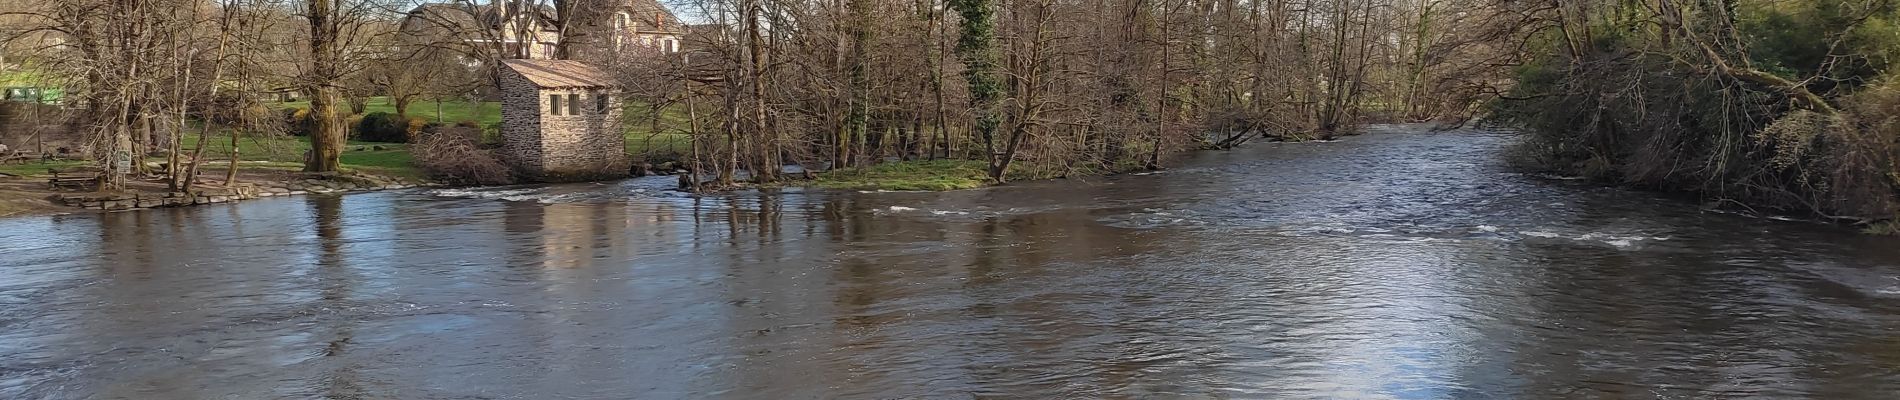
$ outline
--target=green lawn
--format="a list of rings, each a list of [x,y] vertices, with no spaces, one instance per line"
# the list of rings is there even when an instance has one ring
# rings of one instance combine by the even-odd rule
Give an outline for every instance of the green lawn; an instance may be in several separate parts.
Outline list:
[[[408,145],[351,141],[340,159],[345,169],[358,169],[373,173],[409,176],[418,176],[411,164],[411,157],[407,150]],[[281,163],[302,163],[304,154],[311,148],[307,137],[252,137],[239,137],[238,147],[240,159],[247,161],[269,161]],[[214,133],[206,144],[205,153],[208,159],[228,159],[232,152],[231,138],[228,133]],[[184,139],[183,147],[187,153],[196,149],[199,135],[191,134]],[[384,150],[372,150],[371,146],[380,146]]]
[[[415,178],[425,175],[414,167],[412,155],[407,149],[397,149],[395,150],[373,151],[355,151],[345,152],[341,157],[341,162],[345,168],[350,169],[360,170],[381,175],[390,175]]]
[[[992,183],[987,174],[987,162],[970,160],[935,160],[885,163],[865,168],[846,169],[826,172],[819,175],[816,185],[820,187],[839,189],[862,190],[941,191],[971,189],[985,187]]]
[[[637,159],[665,158],[670,156],[677,157],[682,157],[691,153],[691,147],[690,136],[684,133],[670,133],[650,134],[643,132],[629,132],[626,144],[627,153]]]
[[[23,164],[10,164],[0,165],[0,173],[18,176],[36,176],[48,174],[48,168],[70,168],[90,165],[90,162],[82,161],[57,161],[45,162],[36,161]]]
[[[626,152],[636,158],[666,157],[689,153],[688,118],[683,107],[668,107],[659,111],[658,124],[653,123],[654,110],[644,104],[628,104],[625,114],[627,119]],[[473,103],[461,101],[447,101],[439,103],[432,101],[418,101],[409,108],[410,116],[450,124],[468,121],[474,121],[485,127],[500,123],[500,102]],[[378,112],[395,113],[395,108],[386,97],[373,97],[366,103],[365,112]],[[306,101],[279,103],[280,108],[307,108],[310,104]],[[439,104],[441,118],[437,120],[437,108]]]
[[[485,126],[500,123],[500,102],[484,102],[474,103],[458,100],[437,101],[429,100],[419,100],[412,103],[409,108],[409,117],[426,119],[435,122],[450,124],[473,121]],[[365,104],[365,114],[378,112],[397,113],[394,104],[386,97],[372,97]],[[278,103],[280,108],[309,108],[309,101]]]
[[[690,153],[690,141],[685,133],[686,119],[683,112],[662,109],[659,130],[655,132],[649,107],[629,107],[629,116],[639,121],[630,124],[627,134],[626,152],[640,159]],[[413,158],[405,144],[364,142],[351,140],[340,161],[346,169],[389,175],[417,177],[422,174],[413,167]],[[246,161],[267,161],[276,166],[293,166],[302,162],[304,154],[311,148],[307,137],[283,136],[261,137],[247,135],[239,138],[237,145],[239,158]],[[440,103],[442,119],[446,123],[473,121],[486,126],[498,123],[500,119],[499,102],[473,103],[450,101]],[[219,129],[209,136],[204,153],[208,159],[228,159],[233,154],[230,131]],[[58,162],[54,164],[38,163],[0,166],[0,172],[18,175],[43,175],[49,167],[87,166],[88,162]],[[434,120],[437,102],[419,101],[410,108],[411,116]],[[384,98],[372,98],[365,109],[370,112],[394,112],[394,107]],[[188,154],[197,148],[199,127],[194,126],[181,144]],[[278,105],[284,108],[308,107],[308,102],[286,102]]]
[[[378,151],[346,151],[341,158],[341,162],[346,170],[361,171],[375,174],[408,177],[420,177],[421,173],[413,167],[411,154],[405,149],[399,147],[393,149]],[[90,161],[64,161],[36,162],[0,165],[0,173],[19,176],[37,176],[46,175],[49,168],[70,168],[96,165]],[[275,169],[301,169],[301,152],[297,151],[298,156],[287,157],[277,154],[266,156],[253,155],[244,157],[246,168],[257,167],[265,167]],[[223,159],[225,154],[207,148],[207,157],[216,160]],[[208,161],[206,165],[215,164],[220,168],[229,163],[222,161]],[[289,147],[289,143],[278,143],[279,146]],[[158,159],[150,159],[150,163],[162,161]]]
[[[52,84],[50,77],[46,76],[37,69],[24,67],[18,67],[5,70],[0,70],[0,87],[23,86],[33,86],[35,87]]]
[[[672,106],[658,110],[657,124],[655,120],[655,110],[643,103],[627,105],[624,112],[627,126],[627,153],[638,159],[677,157],[691,153],[690,130],[689,119],[683,106]]]
[[[239,137],[237,146],[243,159],[250,160],[260,160],[301,162],[304,153],[311,148],[308,137],[281,136],[262,137],[248,136]],[[225,158],[231,154],[231,138],[228,132],[212,133],[206,144],[206,156],[213,158]],[[370,146],[380,146],[387,150],[403,150],[407,148],[407,144],[367,142],[352,140],[347,142],[351,149]],[[182,146],[188,152],[196,149],[200,135],[193,133],[185,136]]]

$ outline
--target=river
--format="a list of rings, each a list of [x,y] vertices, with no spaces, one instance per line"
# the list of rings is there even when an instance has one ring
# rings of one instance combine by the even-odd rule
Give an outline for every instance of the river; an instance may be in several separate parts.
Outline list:
[[[1820,223],[1709,212],[1681,199],[1512,172],[1498,160],[1513,136],[1479,132],[1423,133],[1385,129],[1334,143],[1262,143],[1235,151],[1198,153],[1159,174],[1037,182],[951,193],[870,193],[809,190],[693,197],[669,191],[666,177],[602,184],[423,190],[269,199],[206,207],[0,220],[0,399],[199,399],[222,398],[454,399],[665,398],[1171,398],[1878,397],[1900,390],[1900,242]]]

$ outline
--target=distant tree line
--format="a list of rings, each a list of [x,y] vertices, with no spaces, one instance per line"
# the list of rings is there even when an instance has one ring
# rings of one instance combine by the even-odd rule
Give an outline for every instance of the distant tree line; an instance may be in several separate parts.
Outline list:
[[[621,76],[634,103],[687,116],[672,132],[689,138],[688,162],[718,185],[780,181],[783,165],[853,169],[889,160],[954,159],[981,161],[996,180],[1164,167],[1170,154],[1196,148],[1232,148],[1257,139],[1322,139],[1351,133],[1367,122],[1463,121],[1485,111],[1483,104],[1514,88],[1513,74],[1549,46],[1553,21],[1574,3],[1495,0],[687,0],[666,2],[690,22],[683,51],[579,52],[574,46],[600,40],[601,12],[612,0],[461,0],[449,6],[498,9],[503,22],[527,16],[537,25],[503,24],[517,36],[542,27],[561,32],[556,55],[604,64]],[[96,158],[105,166],[128,165],[136,175],[155,154],[194,167],[203,157],[178,144],[188,131],[230,131],[233,148],[238,136],[267,134],[279,118],[267,104],[288,92],[308,100],[309,171],[336,171],[350,118],[369,96],[388,96],[401,114],[418,98],[478,95],[494,81],[494,60],[523,57],[524,48],[503,46],[496,30],[477,29],[487,40],[411,41],[404,16],[417,4],[399,0],[80,0],[53,2],[0,2],[0,17],[13,18],[5,50],[65,78],[82,111],[71,125],[91,138]],[[185,187],[190,168],[172,168],[170,180]],[[455,22],[421,19],[420,23],[451,27]],[[40,50],[19,50],[21,44],[49,44]]]
[[[1522,38],[1512,27],[1490,22],[1523,17],[1514,9],[1478,0],[1108,0],[1086,1],[1012,0],[693,0],[676,3],[681,13],[705,22],[688,33],[686,52],[669,58],[631,57],[614,62],[641,101],[690,108],[694,163],[718,176],[714,185],[731,185],[742,170],[759,182],[779,181],[780,164],[855,168],[891,159],[965,159],[985,162],[994,180],[1162,167],[1172,152],[1203,147],[1230,148],[1261,137],[1292,139],[1325,138],[1350,133],[1367,121],[1463,120],[1480,111],[1483,101],[1508,88],[1508,75]]]

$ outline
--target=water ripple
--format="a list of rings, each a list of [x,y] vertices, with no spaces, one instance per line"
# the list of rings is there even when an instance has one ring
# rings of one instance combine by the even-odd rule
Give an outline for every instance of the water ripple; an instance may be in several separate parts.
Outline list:
[[[1326,398],[1859,397],[1900,391],[1900,346],[1890,339],[1900,327],[1900,246],[1818,224],[1704,212],[1691,202],[1509,171],[1495,157],[1514,137],[1484,132],[1413,134],[1391,128],[1333,143],[1268,144],[1198,155],[1160,173],[1016,184],[982,191],[920,193],[771,190],[700,196],[667,191],[671,179],[639,179],[609,184],[543,185],[270,199],[223,206],[0,221],[0,398]]]

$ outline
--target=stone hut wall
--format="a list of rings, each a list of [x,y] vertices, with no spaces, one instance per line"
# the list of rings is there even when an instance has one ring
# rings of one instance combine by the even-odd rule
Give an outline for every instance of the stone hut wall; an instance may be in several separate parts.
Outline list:
[[[616,178],[628,176],[630,160],[625,151],[625,131],[622,125],[622,108],[619,96],[606,88],[576,89],[541,89],[543,142],[542,147],[547,155],[542,165],[543,178],[551,180],[583,180]],[[549,114],[549,96],[562,95],[562,116]],[[570,114],[567,100],[571,94],[578,94],[581,114]],[[609,94],[609,103],[604,113],[599,110],[596,95]]]
[[[545,98],[537,99],[541,95],[538,87],[523,77],[512,72],[503,72],[499,90],[502,98],[502,117],[500,129],[503,161],[527,175],[537,175],[543,168],[544,152],[541,137],[541,115],[546,109]]]
[[[505,73],[501,85],[503,101],[501,134],[503,159],[528,179],[542,181],[573,181],[620,178],[628,176],[631,163],[625,152],[625,132],[622,121],[622,102],[617,94],[606,88],[540,88],[517,74]],[[551,112],[552,103],[550,96],[561,95],[563,109],[560,116]],[[569,94],[579,94],[580,114],[570,113]],[[609,94],[609,104],[604,114],[599,110],[596,95]]]

